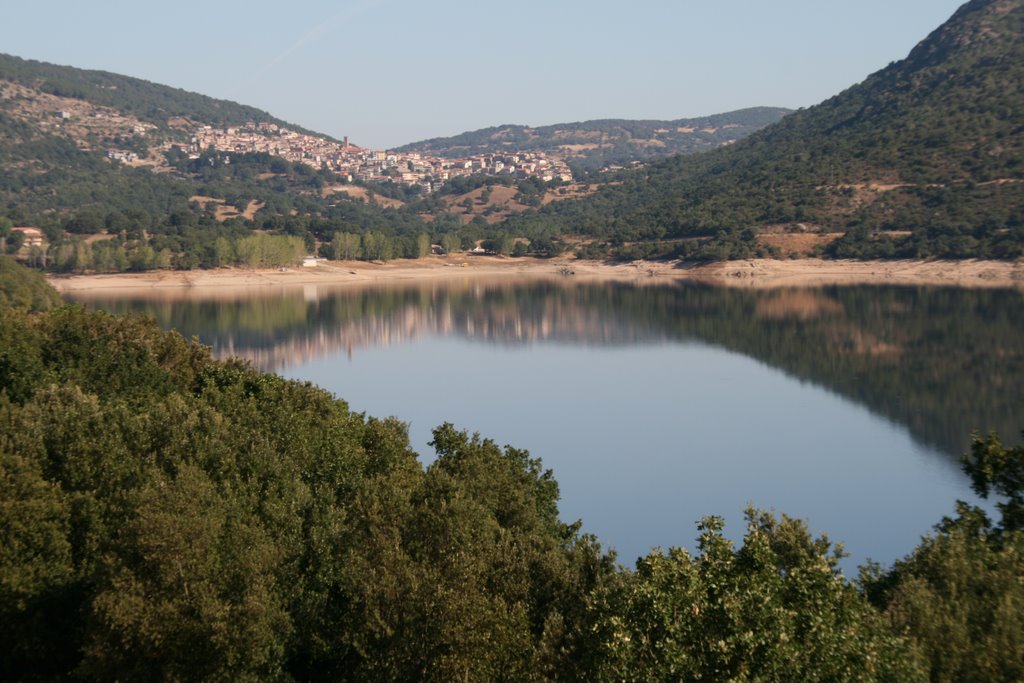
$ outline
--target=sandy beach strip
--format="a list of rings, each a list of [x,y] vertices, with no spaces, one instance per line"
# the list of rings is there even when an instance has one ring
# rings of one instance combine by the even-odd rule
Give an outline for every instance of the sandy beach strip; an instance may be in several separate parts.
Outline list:
[[[48,281],[61,293],[76,294],[171,289],[228,289],[319,284],[337,286],[475,279],[569,278],[588,281],[626,281],[638,284],[664,284],[675,281],[695,281],[722,286],[760,288],[809,287],[832,285],[879,284],[919,285],[1024,289],[1024,261],[856,261],[809,259],[777,260],[765,259],[732,261],[698,265],[675,262],[637,262],[614,264],[593,261],[475,256],[467,257],[431,257],[414,260],[398,260],[382,263],[325,261],[314,267],[255,270],[235,268],[183,271],[152,271],[140,273],[50,276]]]

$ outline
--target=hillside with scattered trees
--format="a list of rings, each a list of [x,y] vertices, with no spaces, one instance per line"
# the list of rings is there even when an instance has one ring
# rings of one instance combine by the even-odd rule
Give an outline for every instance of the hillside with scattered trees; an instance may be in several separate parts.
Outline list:
[[[170,119],[179,117],[215,126],[235,125],[247,121],[271,123],[306,132],[311,132],[276,118],[260,109],[110,72],[80,69],[69,66],[56,65],[0,53],[0,80],[16,83],[50,94],[110,107],[135,116],[141,120],[166,129]]]
[[[1020,114],[1024,106],[1024,95],[1018,85],[1024,78],[1024,3],[1020,0],[971,0],[902,59],[819,105],[800,111],[728,148],[690,157],[680,156],[619,177],[585,200],[557,202],[531,215],[509,219],[509,232],[545,228],[553,233],[590,235],[596,244],[592,254],[615,253],[622,257],[657,256],[718,259],[772,253],[757,240],[759,231],[812,231],[843,235],[825,250],[825,255],[837,257],[972,258],[1016,258],[1024,254],[1024,153]]]

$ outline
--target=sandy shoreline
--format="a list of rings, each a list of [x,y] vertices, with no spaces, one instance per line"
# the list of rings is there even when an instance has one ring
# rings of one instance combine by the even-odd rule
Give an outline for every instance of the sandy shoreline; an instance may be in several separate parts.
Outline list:
[[[320,284],[332,286],[475,279],[569,278],[590,281],[624,281],[646,284],[692,281],[725,286],[757,288],[810,287],[838,284],[892,284],[1024,289],[1024,261],[838,261],[814,259],[784,260],[744,260],[701,265],[682,264],[674,262],[635,262],[627,264],[608,264],[592,261],[489,257],[448,258],[432,257],[418,260],[399,260],[386,263],[348,262],[323,262],[318,267],[265,270],[226,269],[67,276],[49,276],[49,281],[59,292],[80,295],[91,293],[119,294],[131,289],[135,294],[147,290],[245,288]]]

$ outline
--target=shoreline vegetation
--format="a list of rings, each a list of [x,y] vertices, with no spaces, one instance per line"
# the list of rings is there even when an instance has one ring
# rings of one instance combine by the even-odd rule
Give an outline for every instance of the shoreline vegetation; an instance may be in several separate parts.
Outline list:
[[[750,259],[693,265],[680,262],[646,261],[612,264],[597,261],[469,256],[465,257],[435,257],[385,262],[345,261],[322,261],[315,267],[294,267],[283,269],[255,269],[227,268],[185,271],[151,271],[136,273],[48,276],[48,282],[62,294],[83,295],[129,289],[136,294],[147,290],[204,289],[214,290],[296,285],[368,285],[460,279],[559,278],[588,281],[630,281],[640,284],[663,284],[680,281],[735,287],[771,288],[874,284],[1024,289],[1024,261],[868,261],[805,259],[790,260]]]

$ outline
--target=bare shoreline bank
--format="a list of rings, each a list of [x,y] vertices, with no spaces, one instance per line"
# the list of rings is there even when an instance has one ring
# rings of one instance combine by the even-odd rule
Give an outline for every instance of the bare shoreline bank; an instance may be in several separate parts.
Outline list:
[[[665,284],[684,280],[721,286],[763,288],[813,287],[831,285],[885,284],[1024,289],[1024,261],[835,261],[816,259],[779,260],[757,259],[697,265],[674,262],[639,262],[616,264],[575,260],[487,257],[449,258],[435,257],[417,260],[401,260],[384,263],[323,261],[318,267],[254,270],[228,269],[63,276],[48,276],[49,282],[61,293],[79,296],[162,290],[231,290],[294,285],[367,286],[452,280],[563,278],[590,281],[622,281],[640,284]]]

